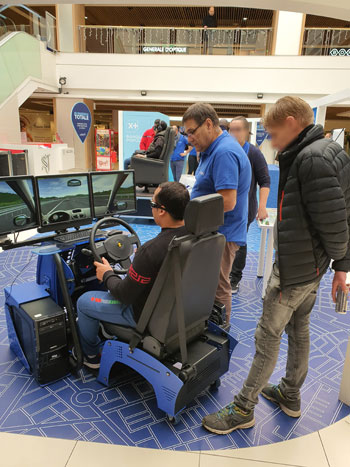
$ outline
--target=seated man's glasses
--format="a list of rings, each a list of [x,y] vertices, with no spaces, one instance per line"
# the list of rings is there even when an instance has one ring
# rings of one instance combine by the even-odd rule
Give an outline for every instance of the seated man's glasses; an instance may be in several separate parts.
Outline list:
[[[151,208],[156,209],[161,209],[165,211],[167,211],[165,207],[157,203],[152,200],[150,200]]]

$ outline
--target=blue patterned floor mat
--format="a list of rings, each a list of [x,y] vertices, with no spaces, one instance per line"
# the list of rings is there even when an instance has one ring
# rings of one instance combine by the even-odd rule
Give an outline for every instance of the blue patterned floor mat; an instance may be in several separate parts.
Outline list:
[[[36,260],[27,248],[0,253],[1,312],[0,317],[0,431],[81,440],[164,449],[183,450],[205,450],[238,448],[268,444],[304,435],[323,428],[349,414],[350,409],[337,400],[345,352],[350,329],[350,316],[336,316],[330,297],[331,274],[323,279],[311,321],[311,340],[310,371],[302,391],[302,418],[292,420],[270,403],[261,398],[256,410],[256,424],[254,428],[224,436],[210,434],[201,427],[201,418],[206,414],[216,410],[229,402],[240,388],[249,370],[254,351],[254,333],[262,307],[261,294],[262,280],[256,278],[256,273],[259,242],[259,230],[254,223],[249,232],[247,265],[239,294],[233,298],[232,333],[239,342],[231,360],[230,370],[222,379],[221,387],[215,392],[202,392],[181,415],[181,422],[176,426],[169,424],[163,413],[158,410],[152,388],[139,376],[131,373],[123,375],[118,387],[107,389],[99,384],[92,375],[83,371],[80,379],[70,377],[44,388],[39,387],[9,350],[3,304],[4,299],[3,288],[11,284],[19,272],[23,270],[15,282],[25,282],[35,279]],[[272,380],[276,383],[285,370],[287,343],[285,336],[282,342],[280,356]],[[134,224],[143,242],[154,236],[160,230],[150,222],[146,225]]]

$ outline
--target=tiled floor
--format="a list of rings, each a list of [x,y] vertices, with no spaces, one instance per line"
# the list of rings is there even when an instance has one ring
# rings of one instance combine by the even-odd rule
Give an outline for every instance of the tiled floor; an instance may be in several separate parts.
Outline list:
[[[190,465],[217,465],[216,455],[224,457],[223,464],[249,466],[255,461],[297,466],[326,465],[321,440],[328,449],[336,467],[340,466],[339,454],[333,438],[342,439],[337,430],[342,430],[345,446],[347,433],[341,426],[350,427],[346,420],[325,430],[320,437],[317,432],[349,414],[350,409],[338,401],[339,386],[346,345],[350,330],[350,316],[337,316],[329,297],[330,275],[324,278],[312,318],[311,328],[312,344],[309,375],[303,389],[303,416],[297,420],[291,420],[271,404],[262,400],[256,408],[256,428],[219,437],[208,433],[201,427],[201,416],[226,404],[239,389],[248,371],[254,350],[254,332],[261,310],[261,281],[256,278],[257,253],[259,245],[259,231],[254,223],[249,232],[249,255],[240,294],[233,298],[232,333],[240,342],[232,358],[229,374],[224,377],[220,390],[215,393],[203,392],[184,413],[179,427],[172,427],[155,407],[155,400],[150,387],[140,378],[134,377],[121,381],[117,388],[107,389],[99,385],[87,372],[79,379],[71,377],[44,388],[39,388],[9,351],[4,316],[0,313],[0,431],[50,437],[48,451],[60,451],[50,465],[54,466],[66,456],[66,465],[81,465],[79,451],[90,452],[84,465],[93,465],[93,457],[106,448],[106,456],[123,453],[132,456],[146,455],[156,459],[163,459],[163,451],[144,451],[114,446],[103,446],[97,443],[104,443],[173,450],[202,451],[201,459],[195,453],[185,461]],[[0,286],[9,285],[28,262],[30,254],[27,249],[0,254]],[[158,228],[150,223],[146,225],[134,225],[144,242],[157,233]],[[275,382],[283,374],[286,358],[286,340],[283,338],[279,361],[273,378]],[[34,259],[17,279],[22,282],[31,281],[36,270]],[[14,435],[0,433],[0,444],[6,446],[17,442]],[[37,438],[20,436],[24,446],[32,439],[33,446],[40,442]],[[292,440],[288,449],[282,444],[271,444],[288,439]],[[31,458],[22,464],[3,464],[30,466]],[[32,465],[42,465],[40,459]],[[67,438],[56,442],[55,437]],[[169,457],[177,462],[180,457]],[[248,448],[268,444],[261,448]],[[134,465],[126,461],[124,465]]]
[[[321,467],[349,467],[350,463],[350,418],[348,417],[333,425],[318,432],[295,439],[267,446],[233,450],[203,452],[179,452],[110,445],[89,442],[48,438],[0,433],[0,465],[4,467],[97,467],[109,465],[117,465],[121,467],[152,465],[152,467],[176,467],[180,465],[184,467]]]

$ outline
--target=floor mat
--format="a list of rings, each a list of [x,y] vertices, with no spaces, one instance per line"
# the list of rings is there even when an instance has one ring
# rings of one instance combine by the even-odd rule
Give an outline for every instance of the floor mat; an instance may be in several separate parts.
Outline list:
[[[27,248],[0,253],[1,314],[0,320],[0,431],[146,447],[180,450],[203,450],[237,448],[268,444],[304,435],[323,428],[349,414],[350,409],[338,401],[338,394],[347,341],[350,331],[350,317],[336,315],[330,296],[331,274],[323,279],[311,320],[311,341],[310,370],[302,391],[302,418],[290,419],[271,403],[261,398],[256,410],[256,424],[254,428],[224,436],[210,434],[201,427],[201,418],[231,401],[247,375],[254,353],[254,333],[262,308],[261,292],[262,280],[256,278],[259,238],[259,230],[254,223],[249,232],[247,264],[239,293],[233,297],[232,324],[232,334],[239,341],[232,358],[229,372],[223,377],[221,387],[215,392],[206,391],[199,395],[181,415],[181,422],[176,426],[171,425],[157,408],[153,391],[149,384],[131,371],[123,374],[117,387],[108,389],[100,385],[93,376],[83,370],[80,378],[70,377],[43,388],[39,387],[14,356],[8,347],[6,323],[3,311],[4,287],[10,285],[16,278],[16,283],[32,281],[35,277],[36,259]],[[282,341],[280,355],[272,380],[276,382],[283,375],[286,361],[287,342],[285,336]],[[159,228],[150,223],[146,225],[134,224],[143,242],[157,234]]]

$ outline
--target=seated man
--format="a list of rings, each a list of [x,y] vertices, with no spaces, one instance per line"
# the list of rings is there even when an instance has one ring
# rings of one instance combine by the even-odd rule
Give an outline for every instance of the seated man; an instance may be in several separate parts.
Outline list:
[[[98,369],[100,364],[100,352],[101,342],[98,335],[99,329],[99,321],[104,321],[129,327],[135,327],[163,262],[168,251],[168,245],[174,236],[182,236],[187,233],[184,224],[184,217],[185,209],[189,201],[189,194],[185,186],[177,182],[164,182],[157,188],[151,201],[153,218],[162,229],[158,236],[142,245],[136,252],[133,263],[130,267],[127,276],[123,279],[113,271],[107,260],[103,257],[103,263],[95,262],[97,279],[104,282],[107,291],[100,291],[86,292],[78,299],[77,306],[79,334],[84,355],[84,364],[91,369]]]
[[[160,123],[160,119],[155,119],[153,127],[145,131],[140,141],[139,149],[143,152],[147,151],[147,150],[153,141],[155,137],[157,128],[158,127]],[[124,170],[126,170],[130,167],[131,157],[129,157],[124,160]]]
[[[152,142],[146,151],[135,151],[132,157],[145,158],[159,159],[161,155],[165,140],[165,131],[167,128],[167,123],[161,120],[155,130],[156,132],[155,136]],[[129,167],[131,162],[131,158],[124,159],[124,168],[126,171]]]

